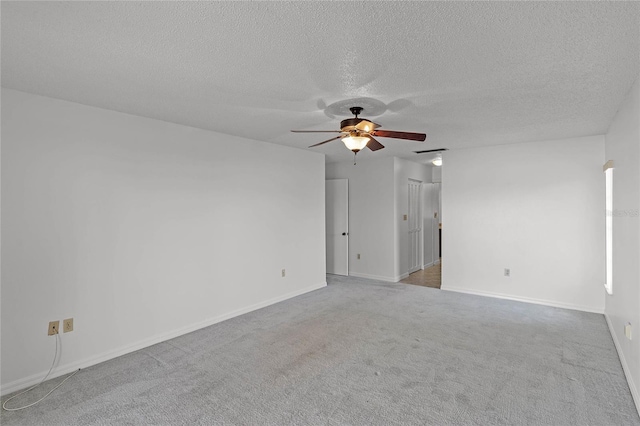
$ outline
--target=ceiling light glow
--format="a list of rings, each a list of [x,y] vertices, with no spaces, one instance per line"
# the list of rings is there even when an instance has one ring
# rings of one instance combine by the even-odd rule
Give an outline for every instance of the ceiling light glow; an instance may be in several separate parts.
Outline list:
[[[349,136],[342,139],[343,142],[347,148],[356,153],[363,149],[369,141],[369,137],[357,136]]]

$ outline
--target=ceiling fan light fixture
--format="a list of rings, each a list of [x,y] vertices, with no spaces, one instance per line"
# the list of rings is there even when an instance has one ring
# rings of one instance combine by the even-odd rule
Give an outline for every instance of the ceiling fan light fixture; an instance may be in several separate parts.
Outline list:
[[[440,166],[442,166],[442,158],[440,157],[436,157],[432,162],[432,164],[439,167]]]
[[[354,152],[357,152],[361,150],[366,146],[370,139],[364,136],[348,136],[342,139],[343,142],[348,149]]]

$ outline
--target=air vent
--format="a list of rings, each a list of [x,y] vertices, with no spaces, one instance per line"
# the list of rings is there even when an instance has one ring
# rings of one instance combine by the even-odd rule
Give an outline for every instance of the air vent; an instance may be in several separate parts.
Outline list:
[[[449,149],[445,148],[441,148],[439,149],[435,149],[419,151],[414,151],[414,153],[419,154],[437,152],[446,151]]]

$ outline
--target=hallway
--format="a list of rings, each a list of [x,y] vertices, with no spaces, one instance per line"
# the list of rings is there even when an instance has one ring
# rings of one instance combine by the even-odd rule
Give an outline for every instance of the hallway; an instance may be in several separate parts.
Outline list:
[[[406,278],[400,281],[400,283],[422,286],[440,289],[441,285],[441,263],[427,268],[423,270],[419,270],[411,274]]]

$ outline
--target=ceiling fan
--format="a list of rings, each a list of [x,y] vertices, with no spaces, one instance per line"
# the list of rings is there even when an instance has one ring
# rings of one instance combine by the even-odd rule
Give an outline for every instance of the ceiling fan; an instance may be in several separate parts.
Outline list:
[[[426,134],[421,133],[403,132],[387,130],[378,130],[380,125],[363,118],[358,117],[364,108],[355,106],[348,109],[353,113],[355,117],[342,120],[340,124],[340,130],[292,130],[292,132],[299,133],[341,133],[339,135],[310,146],[309,148],[318,146],[341,138],[346,147],[356,154],[366,147],[373,151],[381,150],[384,146],[373,137],[383,137],[419,141],[421,142],[426,140]]]

